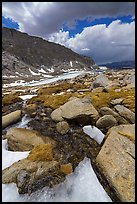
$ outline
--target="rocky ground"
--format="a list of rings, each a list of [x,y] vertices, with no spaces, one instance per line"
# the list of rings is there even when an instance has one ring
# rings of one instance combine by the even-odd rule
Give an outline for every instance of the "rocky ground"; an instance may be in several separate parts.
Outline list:
[[[10,89],[9,94],[5,94],[6,89],[3,90],[2,107],[2,113],[3,139],[7,138],[8,144],[8,149],[12,151],[30,151],[29,156],[13,164],[9,167],[3,170],[2,177],[2,183],[8,183],[15,182],[18,187],[19,193],[31,193],[36,190],[45,186],[53,187],[54,185],[63,181],[66,175],[74,171],[79,162],[83,160],[85,156],[91,159],[91,162],[100,182],[113,201],[117,201],[134,202],[135,198],[135,167],[134,169],[135,161],[135,74],[134,70],[121,70],[113,72],[108,70],[102,74],[87,74],[81,75],[73,79],[68,79],[43,86],[30,88],[24,87],[24,91],[17,91]],[[26,113],[31,119],[28,125],[30,129],[20,128],[13,128],[7,131],[4,128],[20,120]],[[92,136],[92,127],[94,126],[99,129],[104,135],[104,139],[99,144]],[[28,100],[24,103],[20,96],[33,93],[38,95]],[[83,126],[91,126],[91,137],[83,131]]]

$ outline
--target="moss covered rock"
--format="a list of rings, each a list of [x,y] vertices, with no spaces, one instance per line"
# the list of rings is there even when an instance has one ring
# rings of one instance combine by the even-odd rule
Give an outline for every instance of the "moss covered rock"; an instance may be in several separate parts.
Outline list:
[[[53,148],[52,144],[42,144],[35,146],[30,153],[28,157],[29,160],[34,161],[49,161],[53,160],[53,154],[52,150]]]
[[[2,101],[2,105],[4,106],[12,104],[18,102],[22,101],[22,99],[17,95],[19,94],[14,93],[16,94],[11,94],[13,93],[6,95],[3,96]]]
[[[60,167],[60,171],[65,174],[67,174],[65,175],[69,174],[73,172],[72,164],[70,163],[66,164],[62,164]]]

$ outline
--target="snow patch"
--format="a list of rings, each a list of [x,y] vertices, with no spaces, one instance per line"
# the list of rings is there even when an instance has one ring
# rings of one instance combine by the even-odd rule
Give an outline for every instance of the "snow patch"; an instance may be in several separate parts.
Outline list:
[[[103,140],[105,136],[97,127],[89,125],[85,126],[83,128],[84,133],[88,135],[93,139],[95,139],[100,145]]]
[[[42,76],[48,78],[52,78],[53,76],[52,75],[42,74]]]
[[[34,95],[26,95],[18,96],[22,99],[25,100],[30,99],[35,96],[38,96],[36,94]]]
[[[72,61],[70,61],[70,66],[73,67]]]
[[[25,152],[18,152],[8,151],[7,148],[8,147],[7,142],[7,138],[6,140],[2,140],[2,169],[4,169],[10,166],[14,163],[18,161],[27,157],[29,153],[29,151]],[[11,197],[13,196],[11,195],[10,195]]]
[[[15,78],[16,76],[11,75],[9,76],[3,75],[2,78]]]
[[[39,72],[46,73],[46,72],[42,67],[39,71],[38,69]]]
[[[100,66],[98,67],[102,70],[107,70],[107,67],[105,66]]]
[[[36,73],[34,72],[29,68],[30,73],[33,75],[42,75],[40,73]]]
[[[48,71],[53,73],[54,71],[53,67],[50,68],[52,69],[48,68],[47,67],[47,71]]]

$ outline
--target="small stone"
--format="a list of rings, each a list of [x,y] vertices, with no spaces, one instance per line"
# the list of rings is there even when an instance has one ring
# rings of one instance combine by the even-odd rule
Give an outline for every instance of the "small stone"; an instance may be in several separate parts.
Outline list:
[[[67,133],[68,132],[70,128],[68,123],[64,121],[63,121],[61,122],[60,122],[56,124],[56,128],[59,133],[63,135]]]
[[[32,112],[31,115],[32,119],[33,118],[35,117],[37,113],[36,112]]]
[[[120,92],[122,90],[120,89],[115,89],[115,92]]]
[[[45,113],[41,113],[41,114],[39,115],[43,117],[47,115]]]
[[[97,120],[96,125],[99,129],[106,132],[107,130],[113,126],[117,125],[117,122],[115,118],[111,115],[105,115],[101,117]]]
[[[112,105],[117,105],[122,103],[123,99],[121,98],[117,98],[119,99],[115,99],[110,102]]]

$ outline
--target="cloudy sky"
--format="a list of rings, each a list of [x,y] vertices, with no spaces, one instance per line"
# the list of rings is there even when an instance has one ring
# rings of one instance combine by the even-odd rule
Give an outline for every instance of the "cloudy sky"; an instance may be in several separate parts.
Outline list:
[[[2,2],[2,26],[5,27],[14,28],[27,33],[31,35],[38,36],[43,38],[63,45],[82,55],[90,56],[94,59],[97,64],[99,64],[117,61],[134,60],[135,56],[135,2]]]

